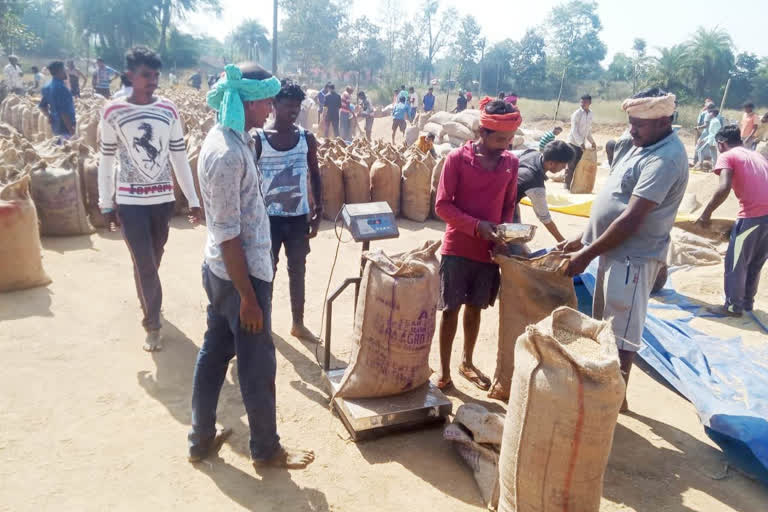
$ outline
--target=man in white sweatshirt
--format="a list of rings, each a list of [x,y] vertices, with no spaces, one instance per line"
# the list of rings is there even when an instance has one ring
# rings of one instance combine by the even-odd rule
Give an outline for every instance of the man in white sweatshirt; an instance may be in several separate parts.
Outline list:
[[[135,282],[144,317],[142,323],[147,333],[144,350],[152,352],[162,349],[160,314],[162,303],[162,291],[158,270],[168,236],[170,220],[174,212],[174,199],[171,165],[181,188],[190,206],[190,222],[197,222],[201,217],[201,211],[185,149],[182,126],[176,106],[168,99],[153,96],[158,84],[161,62],[157,54],[145,47],[135,47],[126,54],[126,76],[134,84],[131,96],[112,101],[104,107],[100,125],[99,206],[108,219],[109,229],[114,232],[119,224],[133,261]],[[116,180],[114,160],[117,155],[119,163]]]

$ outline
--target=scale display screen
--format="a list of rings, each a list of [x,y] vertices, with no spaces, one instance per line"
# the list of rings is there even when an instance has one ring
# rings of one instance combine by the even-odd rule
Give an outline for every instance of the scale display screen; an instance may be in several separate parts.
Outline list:
[[[395,238],[400,237],[395,217],[387,202],[372,202],[370,203],[344,204],[342,211],[342,219],[345,226],[350,232],[353,238],[357,242]]]

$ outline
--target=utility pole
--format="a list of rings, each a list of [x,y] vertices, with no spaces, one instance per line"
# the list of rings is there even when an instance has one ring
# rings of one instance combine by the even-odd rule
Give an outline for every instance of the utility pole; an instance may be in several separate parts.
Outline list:
[[[486,44],[486,38],[481,39],[481,55],[479,69],[480,67],[479,86],[479,91],[481,95],[483,92],[483,66],[484,56]]]
[[[559,91],[557,104],[555,113],[553,118],[553,122],[557,120],[557,116],[559,112],[559,108],[561,101],[562,93],[568,65],[566,64],[563,70],[560,87]]]
[[[729,75],[724,91],[723,97],[720,106],[720,112],[722,115],[724,109],[727,97],[731,83],[732,79]]]
[[[272,50],[272,74],[276,76],[277,74],[277,61],[278,39],[278,0],[273,0],[273,27]]]
[[[446,92],[445,107],[444,111],[448,111],[448,107],[449,93],[452,87],[451,86],[451,73],[452,69],[450,68],[449,67],[448,79],[446,83]]]

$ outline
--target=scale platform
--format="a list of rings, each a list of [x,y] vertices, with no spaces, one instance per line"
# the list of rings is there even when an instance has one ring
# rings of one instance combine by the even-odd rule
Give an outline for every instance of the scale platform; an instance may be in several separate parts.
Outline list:
[[[354,399],[337,398],[333,400],[333,405],[354,441],[369,439],[397,431],[407,430],[444,422],[452,411],[452,403],[432,382],[426,384],[409,392],[389,397]],[[324,377],[332,397],[338,389],[345,370],[338,369],[325,372]]]

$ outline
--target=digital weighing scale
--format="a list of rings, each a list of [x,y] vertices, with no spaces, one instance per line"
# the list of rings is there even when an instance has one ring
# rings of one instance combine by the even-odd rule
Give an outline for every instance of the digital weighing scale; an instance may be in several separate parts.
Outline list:
[[[452,404],[436,386],[430,382],[414,390],[390,397],[356,399],[334,398],[333,405],[354,441],[362,440],[392,432],[443,422],[452,411]],[[369,251],[371,241],[400,237],[394,214],[386,201],[344,205],[341,212],[342,221],[356,242],[362,242],[362,252]],[[335,299],[350,285],[355,285],[355,307],[356,309],[361,279],[366,260],[361,257],[360,273],[358,277],[347,278],[326,300],[325,350],[323,363],[324,377],[331,397],[338,389],[345,369],[331,369],[332,306]]]

